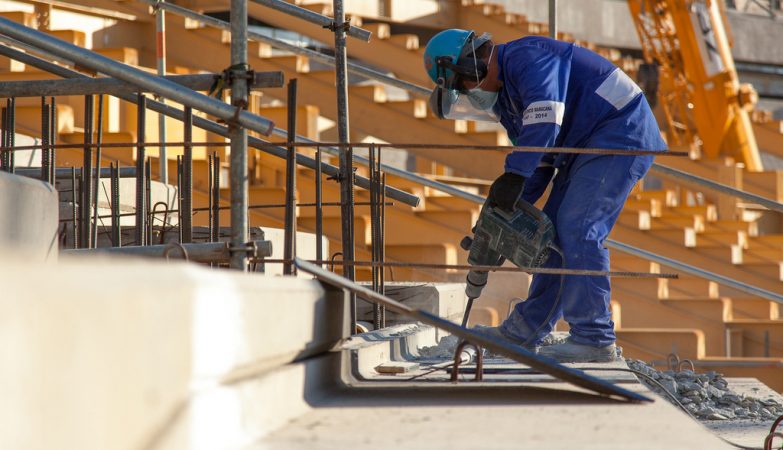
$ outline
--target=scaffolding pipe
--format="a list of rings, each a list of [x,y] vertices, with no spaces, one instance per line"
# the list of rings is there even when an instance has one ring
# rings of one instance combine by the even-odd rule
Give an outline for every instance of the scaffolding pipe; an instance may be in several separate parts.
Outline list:
[[[338,141],[343,145],[350,141],[348,116],[347,65],[347,59],[345,29],[345,18],[342,0],[333,0],[334,14],[334,21],[331,27],[334,33],[337,121]],[[341,217],[341,238],[343,259],[351,262],[354,258],[354,218],[353,165],[352,148],[343,146],[339,154]],[[351,281],[355,280],[355,266],[343,264],[343,276]],[[350,295],[350,309],[352,329],[355,329],[356,317],[356,304],[354,295]],[[371,182],[370,190],[374,189]]]
[[[37,168],[16,168],[16,174],[30,178],[37,179],[41,179],[42,175],[41,170]],[[120,171],[120,178],[135,178],[136,171],[134,167],[123,167]],[[70,176],[72,169],[70,168],[56,168],[56,178],[66,177]],[[101,168],[99,173],[101,178],[107,178],[111,176],[111,172],[109,168]],[[81,177],[82,168],[74,168],[76,175]],[[94,176],[98,176],[97,170],[94,170]]]
[[[0,98],[80,95],[92,95],[108,93],[115,96],[122,94],[134,94],[139,92],[139,88],[124,81],[109,77],[99,78],[86,77],[60,80],[37,80],[0,82]],[[194,74],[190,75],[171,75],[164,78],[187,88],[196,91],[207,91],[221,75],[213,74]],[[284,77],[282,72],[256,72],[252,88],[282,87],[284,83]]]
[[[93,79],[88,76],[76,71],[50,62],[7,46],[0,45],[0,55],[19,61],[36,68],[68,79]],[[285,159],[288,151],[282,147],[270,147],[266,141],[251,136],[248,140],[250,146],[278,158]],[[211,133],[224,137],[228,137],[227,128],[213,121],[197,116],[193,116],[193,125]],[[420,200],[417,196],[390,186],[386,186],[386,194],[389,198],[413,207],[417,206]],[[184,119],[184,111],[153,100],[148,100],[147,105],[149,109],[180,121]],[[314,170],[317,163],[314,159],[300,153],[296,155],[297,164]],[[321,172],[329,177],[336,177],[340,174],[338,167],[325,163],[321,163]],[[358,175],[353,178],[356,186],[369,190],[370,184],[368,179]],[[116,94],[117,97],[131,103],[136,104],[138,100],[136,94]],[[397,171],[401,173],[407,173],[416,179],[428,180],[418,175],[403,171]],[[286,136],[287,132],[276,127],[273,132]],[[355,160],[369,164],[365,158],[355,157]],[[304,137],[298,136],[298,140],[311,141]],[[337,154],[337,149],[328,149],[331,153]],[[20,42],[20,44],[23,48],[30,47]],[[383,170],[394,169],[389,166]]]
[[[351,72],[407,91],[420,96],[427,97],[431,94],[431,89],[411,83],[363,66],[348,62],[347,69]],[[291,52],[331,66],[335,66],[335,58],[319,52],[305,48],[255,32],[249,30],[248,37],[252,40],[265,43],[273,47]],[[170,3],[159,3],[155,0],[137,0],[143,3],[163,9],[170,12],[218,29],[230,30],[230,26],[227,22],[195,12],[181,6]]]
[[[104,56],[53,37],[47,34],[29,28],[0,16],[0,33],[69,60],[85,68],[112,76],[149,91],[212,115],[228,122],[236,122],[241,126],[268,136],[275,124],[269,119],[244,111],[239,111],[234,107],[200,93],[190,90],[164,78],[154,76],[134,67],[116,61]]]
[[[651,166],[650,172],[669,177],[690,183],[703,187],[709,190],[721,193],[751,202],[756,203],[770,210],[783,213],[783,204],[763,197],[758,195],[747,192],[685,172],[666,166],[656,163]]]
[[[228,123],[228,132],[231,145],[230,166],[231,228],[231,256],[230,267],[236,270],[247,271],[247,255],[243,247],[249,237],[248,201],[249,191],[248,168],[248,136],[245,128],[232,121]],[[231,42],[230,47],[231,59],[231,66],[229,70],[231,82],[231,105],[236,109],[237,113],[246,111],[248,104],[247,76],[249,69],[247,58],[247,29],[248,23],[247,0],[231,0],[230,18],[231,24]],[[270,134],[274,126],[272,125],[266,134]],[[215,202],[219,201],[218,195]]]
[[[166,43],[165,20],[165,11],[158,9],[156,13],[156,51],[157,75],[164,78],[166,74]],[[168,184],[168,163],[166,144],[162,144],[159,149],[159,178],[162,183]],[[158,137],[160,143],[166,143],[166,129],[165,116],[158,114]],[[155,99],[165,104],[165,99],[159,96]]]
[[[548,9],[548,17],[549,37],[553,39],[557,39],[557,6],[558,0],[549,0]]]
[[[327,16],[309,10],[288,2],[279,0],[250,0],[255,3],[277,10],[284,13],[304,20],[320,26],[324,28],[328,28],[333,24],[332,19]],[[365,42],[369,42],[372,35],[370,31],[355,26],[351,26],[347,28],[347,35]]]

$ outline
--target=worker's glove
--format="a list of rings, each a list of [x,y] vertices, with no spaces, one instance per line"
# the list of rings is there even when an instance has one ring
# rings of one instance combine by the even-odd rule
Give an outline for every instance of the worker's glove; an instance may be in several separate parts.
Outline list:
[[[510,172],[506,172],[496,179],[491,185],[487,199],[488,206],[493,207],[498,207],[509,212],[513,212],[514,208],[524,189],[525,177]]]

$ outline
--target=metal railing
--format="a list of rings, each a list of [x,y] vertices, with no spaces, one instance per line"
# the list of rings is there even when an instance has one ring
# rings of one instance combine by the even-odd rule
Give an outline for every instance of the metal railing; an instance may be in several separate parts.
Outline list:
[[[280,11],[284,13],[307,21],[325,28],[331,29],[334,25],[334,20],[326,16],[285,1],[277,0],[249,0],[258,4]],[[346,34],[365,42],[369,42],[372,34],[370,31],[351,25],[346,21],[343,25],[346,29]]]

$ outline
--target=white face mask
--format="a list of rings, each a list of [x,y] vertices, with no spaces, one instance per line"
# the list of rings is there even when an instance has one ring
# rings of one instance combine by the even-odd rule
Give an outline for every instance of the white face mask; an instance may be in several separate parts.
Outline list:
[[[470,103],[476,108],[482,110],[489,110],[493,108],[498,98],[498,92],[488,91],[481,90],[481,85],[487,79],[478,80],[478,73],[476,73],[477,83],[478,83],[476,87],[469,90],[467,94]],[[487,62],[491,62],[491,61],[495,46],[493,45]],[[475,52],[474,54],[474,60],[475,58]]]

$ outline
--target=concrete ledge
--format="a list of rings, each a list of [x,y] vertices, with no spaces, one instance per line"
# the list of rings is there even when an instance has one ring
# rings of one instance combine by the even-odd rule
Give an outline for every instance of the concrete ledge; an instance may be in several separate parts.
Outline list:
[[[77,449],[144,448],[185,412],[193,418],[187,427],[187,436],[195,436],[190,445],[175,445],[171,448],[216,448],[200,438],[212,428],[224,436],[228,429],[242,429],[248,411],[271,417],[276,413],[278,403],[262,401],[243,392],[275,392],[243,383],[299,358],[329,350],[340,338],[341,303],[330,303],[316,281],[205,269],[191,264],[103,258],[71,260],[65,257],[62,264],[34,265],[17,261],[0,263],[0,282],[4,289],[0,301],[0,366],[0,395],[4,400],[0,415],[0,448],[60,448]],[[301,380],[290,376],[281,376],[273,386]]]
[[[452,321],[461,322],[467,300],[465,293],[465,285],[461,283],[427,283],[405,282],[386,283],[386,295],[390,298],[415,309],[419,309]],[[365,301],[357,301],[357,319],[363,321],[372,321],[372,304]],[[387,326],[411,322],[406,318],[402,318],[393,312],[387,311]]]
[[[57,234],[59,225],[57,192],[50,184],[4,172],[0,172],[0,247],[7,251],[17,252],[30,259],[40,261],[49,259],[57,256]]]

